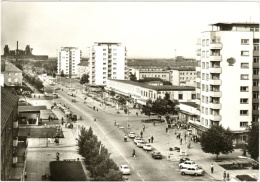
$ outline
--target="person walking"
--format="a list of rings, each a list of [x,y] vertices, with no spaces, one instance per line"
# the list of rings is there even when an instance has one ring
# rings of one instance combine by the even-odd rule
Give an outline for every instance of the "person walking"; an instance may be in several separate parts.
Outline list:
[[[141,131],[140,133],[141,139],[143,136],[143,131]]]
[[[151,137],[149,135],[148,140],[149,144],[150,143]]]
[[[155,126],[155,120],[153,123],[153,126]]]
[[[151,136],[151,143],[153,143],[154,138],[155,137]]]
[[[116,124],[116,119],[114,122],[114,126],[116,126],[117,122]]]
[[[180,140],[180,145],[182,145],[182,137]]]
[[[214,167],[213,163],[210,165],[211,169],[211,173],[215,172],[214,171]]]
[[[223,175],[223,179],[225,182],[226,178],[226,171],[224,171]]]
[[[166,127],[166,134],[168,131],[168,127]]]
[[[132,157],[135,157],[135,150],[133,149]]]
[[[145,130],[145,125],[143,125],[143,133]]]
[[[227,181],[229,181],[229,173],[227,173]]]

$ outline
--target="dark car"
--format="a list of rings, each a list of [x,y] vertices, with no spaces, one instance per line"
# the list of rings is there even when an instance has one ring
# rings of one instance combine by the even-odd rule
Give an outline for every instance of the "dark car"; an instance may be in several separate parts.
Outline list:
[[[162,159],[162,154],[161,153],[157,151],[153,151],[152,154],[151,154],[154,159]]]

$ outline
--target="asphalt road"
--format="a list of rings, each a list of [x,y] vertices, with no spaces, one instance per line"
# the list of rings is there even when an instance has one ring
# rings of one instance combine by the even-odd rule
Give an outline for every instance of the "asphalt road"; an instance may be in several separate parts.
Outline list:
[[[123,142],[124,135],[128,133],[130,130],[126,128],[128,122],[132,128],[136,126],[138,122],[140,126],[140,121],[143,116],[130,116],[107,113],[101,110],[97,111],[93,111],[92,106],[85,105],[80,98],[76,97],[77,103],[72,103],[71,101],[72,97],[67,94],[68,90],[63,87],[63,91],[59,90],[55,91],[58,93],[59,97],[56,101],[69,106],[71,111],[79,115],[82,115],[83,119],[78,121],[78,125],[83,125],[87,127],[91,126],[94,132],[102,142],[102,143],[111,153],[111,158],[119,165],[123,164],[127,164],[131,168],[132,174],[127,176],[128,180],[135,181],[210,181],[213,179],[208,175],[200,176],[196,177],[192,176],[184,176],[180,175],[180,170],[178,166],[178,162],[167,161],[165,155],[162,160],[156,160],[151,157],[151,152],[146,152],[142,149],[137,147],[129,137],[127,142]],[[118,121],[124,128],[120,129],[121,128],[116,129],[114,125],[114,120]],[[45,90],[47,92],[52,93],[53,87],[46,85]],[[132,158],[132,152],[134,148],[136,152],[136,158]],[[97,123],[93,121],[94,115],[97,119]],[[107,133],[112,130],[106,137]]]

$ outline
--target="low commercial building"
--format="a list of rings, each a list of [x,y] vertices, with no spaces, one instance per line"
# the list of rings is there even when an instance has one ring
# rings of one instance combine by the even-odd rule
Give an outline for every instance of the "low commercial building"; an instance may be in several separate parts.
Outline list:
[[[195,103],[195,87],[181,86],[163,85],[157,86],[149,85],[144,83],[136,82],[128,80],[108,80],[107,84],[108,85],[104,88],[109,91],[113,91],[119,94],[130,97],[131,98],[137,103],[143,105],[145,105],[147,100],[151,99],[153,101],[160,97],[164,98],[166,93],[170,94],[170,99],[173,100],[177,100],[181,102],[190,102],[194,101]]]

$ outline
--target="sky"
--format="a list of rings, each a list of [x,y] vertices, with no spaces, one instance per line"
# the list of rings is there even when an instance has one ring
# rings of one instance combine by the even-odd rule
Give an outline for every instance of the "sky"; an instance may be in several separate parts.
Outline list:
[[[26,45],[30,45],[33,50],[33,55],[47,55],[51,57],[57,56],[57,49],[64,47],[78,47],[82,52],[83,57],[88,57],[89,48],[95,42],[120,42],[127,47],[128,54],[128,58],[173,58],[176,56],[183,56],[187,58],[195,58],[196,44],[201,32],[211,30],[210,24],[220,22],[254,22],[259,23],[259,14],[260,3],[254,2],[176,2],[170,2],[1,2],[1,52],[3,55],[3,49],[6,44],[12,50],[16,49],[16,41],[19,41],[19,48],[24,50]]]

